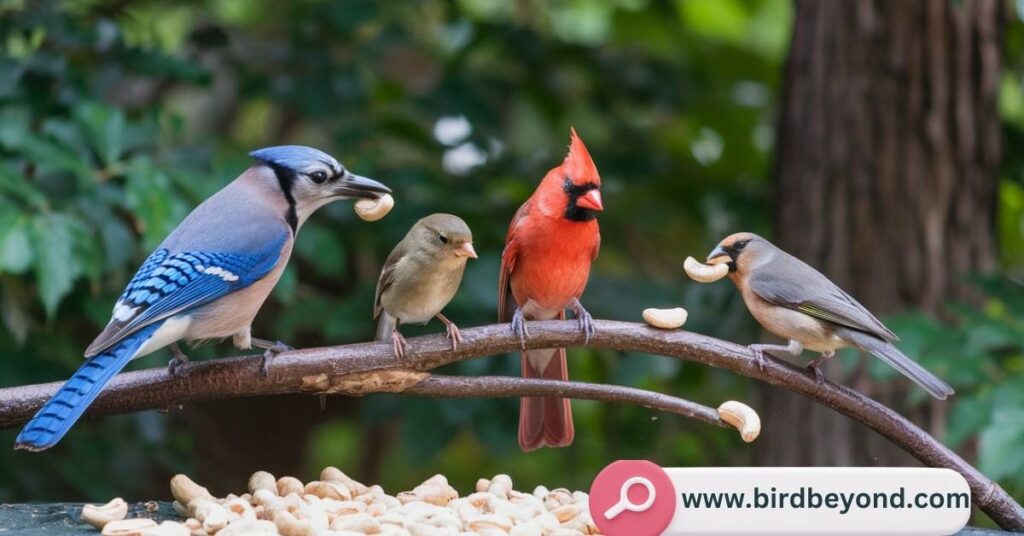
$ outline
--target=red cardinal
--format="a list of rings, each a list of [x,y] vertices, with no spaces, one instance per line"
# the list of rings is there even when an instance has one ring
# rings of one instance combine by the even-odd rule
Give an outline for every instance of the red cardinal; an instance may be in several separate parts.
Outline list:
[[[588,280],[591,263],[598,255],[600,240],[597,213],[603,210],[600,188],[600,176],[584,144],[573,128],[568,155],[561,165],[548,172],[534,193],[517,211],[508,230],[499,279],[499,322],[511,319],[513,332],[524,342],[529,335],[525,320],[565,319],[565,308],[572,310],[587,340],[594,332],[591,316],[578,301]],[[525,452],[545,446],[567,446],[573,442],[574,430],[569,400],[553,397],[522,398],[519,428],[519,445]],[[522,356],[523,377],[568,380],[565,348],[526,351]]]

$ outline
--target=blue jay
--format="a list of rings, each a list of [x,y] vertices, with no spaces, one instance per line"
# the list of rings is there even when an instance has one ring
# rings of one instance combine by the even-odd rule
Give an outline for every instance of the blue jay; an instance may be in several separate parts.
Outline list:
[[[16,439],[15,448],[38,451],[52,447],[63,437],[105,386],[129,361],[170,345],[173,357],[168,367],[172,375],[187,361],[177,342],[230,338],[238,349],[264,348],[263,375],[275,353],[289,349],[285,345],[252,337],[250,331],[253,319],[286,267],[297,231],[314,211],[332,201],[348,198],[376,198],[391,191],[378,182],[351,173],[329,155],[316,149],[300,146],[278,146],[249,153],[257,161],[246,172],[194,209],[145,261],[114,306],[111,321],[85,351],[86,361],[25,426]]]

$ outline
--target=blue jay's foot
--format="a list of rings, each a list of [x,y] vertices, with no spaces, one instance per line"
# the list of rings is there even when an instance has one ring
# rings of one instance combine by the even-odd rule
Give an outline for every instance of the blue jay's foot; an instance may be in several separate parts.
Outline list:
[[[457,326],[442,314],[439,313],[435,316],[446,325],[446,336],[451,342],[453,352],[454,351],[458,350],[458,345],[464,341]]]
[[[824,362],[835,355],[834,349],[821,353],[819,357],[814,359],[808,363],[807,367],[809,371],[813,372],[816,378],[817,383],[819,384],[823,383],[825,379],[824,374],[820,367]]]
[[[276,341],[272,342],[267,340],[252,338],[251,341],[253,347],[264,349],[261,371],[262,377],[268,377],[271,363],[276,356],[280,353],[294,350],[294,348],[280,341]]]
[[[569,303],[568,306],[576,318],[580,331],[584,333],[585,338],[584,345],[588,344],[590,339],[596,332],[592,317],[584,308],[577,298],[573,298]]]
[[[521,309],[517,308],[514,313],[511,324],[511,328],[513,332],[520,340],[522,349],[525,350],[526,340],[530,335],[529,334],[524,314]]]
[[[790,340],[788,345],[785,346],[779,345],[753,344],[748,346],[754,354],[755,362],[757,363],[759,370],[763,370],[765,361],[765,353],[769,351],[777,351],[787,353],[794,357],[799,356],[803,351],[803,345],[798,341],[794,340]]]
[[[184,371],[181,370],[182,367],[190,362],[186,354],[180,349],[179,345],[175,342],[170,345],[170,350],[172,354],[172,359],[168,362],[167,371],[172,378],[176,378],[184,375]]]
[[[406,351],[408,344],[403,335],[395,328],[392,333],[393,347],[395,355],[400,359],[405,359]]]

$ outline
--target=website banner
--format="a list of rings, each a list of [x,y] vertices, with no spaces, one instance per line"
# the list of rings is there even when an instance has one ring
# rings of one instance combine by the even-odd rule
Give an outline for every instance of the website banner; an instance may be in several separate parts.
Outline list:
[[[631,535],[703,535],[808,534],[876,535],[950,535],[966,526],[971,510],[971,491],[961,475],[949,469],[909,468],[768,468],[662,468],[648,461],[624,460],[609,465],[596,478],[591,490],[590,507],[595,522],[608,536]]]

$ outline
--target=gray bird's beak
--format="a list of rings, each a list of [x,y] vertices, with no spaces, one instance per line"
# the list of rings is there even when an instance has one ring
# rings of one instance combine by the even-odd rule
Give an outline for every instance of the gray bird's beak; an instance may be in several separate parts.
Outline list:
[[[383,184],[371,179],[354,174],[350,172],[346,171],[344,176],[336,181],[335,191],[336,195],[353,198],[379,199],[382,194],[390,194],[391,190]]]
[[[710,264],[712,260],[721,257],[725,257],[731,260],[731,257],[727,251],[720,245],[715,247],[707,257],[706,262]]]

